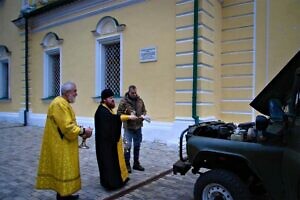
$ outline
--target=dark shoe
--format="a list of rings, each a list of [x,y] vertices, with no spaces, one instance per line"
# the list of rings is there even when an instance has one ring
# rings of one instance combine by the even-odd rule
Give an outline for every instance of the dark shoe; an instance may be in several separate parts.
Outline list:
[[[56,198],[58,200],[75,200],[79,199],[79,195],[74,195],[64,196],[60,196],[60,195],[58,192]]]
[[[133,168],[134,170],[143,171],[145,170],[145,168],[141,166],[139,162],[135,162],[137,163],[134,163]]]
[[[127,179],[123,182],[124,186],[130,179],[131,178],[126,178]]]
[[[68,200],[75,200],[79,199],[79,195],[70,195],[69,197],[68,195]]]
[[[126,164],[127,169],[128,173],[131,173],[132,172],[130,164]]]

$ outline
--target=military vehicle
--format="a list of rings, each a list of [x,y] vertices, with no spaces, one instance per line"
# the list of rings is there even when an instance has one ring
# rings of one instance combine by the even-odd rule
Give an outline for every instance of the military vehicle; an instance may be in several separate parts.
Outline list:
[[[190,170],[195,174],[200,174],[194,186],[194,200],[240,200],[257,199],[261,197],[268,199],[281,200],[300,200],[300,52],[298,52],[258,95],[250,104],[258,112],[255,121],[236,124],[232,123],[227,123],[219,120],[206,122],[202,122],[190,126],[182,132],[179,145],[179,155],[180,159],[173,165],[173,173],[184,175]]]

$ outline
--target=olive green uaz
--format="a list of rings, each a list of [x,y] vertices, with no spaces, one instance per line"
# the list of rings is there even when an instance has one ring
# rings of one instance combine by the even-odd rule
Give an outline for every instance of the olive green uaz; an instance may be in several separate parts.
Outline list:
[[[173,165],[173,170],[174,174],[179,173],[184,176],[191,168],[193,173],[200,174],[194,186],[194,200],[237,200],[260,199],[289,200],[300,200],[300,55],[299,51],[250,104],[255,109],[262,114],[256,116],[255,122],[251,122],[236,124],[219,121],[202,122],[189,127],[181,134],[180,141],[180,160]]]

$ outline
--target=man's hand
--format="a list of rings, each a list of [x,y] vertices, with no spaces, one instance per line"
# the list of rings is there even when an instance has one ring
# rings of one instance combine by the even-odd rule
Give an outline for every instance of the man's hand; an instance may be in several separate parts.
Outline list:
[[[132,120],[137,120],[139,118],[135,115],[129,115],[129,119]]]
[[[141,117],[139,117],[149,123],[151,122],[151,118],[149,116],[145,115],[141,115]]]

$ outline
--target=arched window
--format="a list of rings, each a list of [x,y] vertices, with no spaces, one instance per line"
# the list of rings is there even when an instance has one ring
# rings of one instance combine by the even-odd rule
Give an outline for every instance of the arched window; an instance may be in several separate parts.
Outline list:
[[[56,47],[62,44],[63,40],[64,39],[61,39],[57,36],[58,35],[52,32],[50,32],[45,35],[41,44],[44,47],[42,48],[47,48]]]
[[[44,84],[43,99],[52,99],[55,97],[60,95],[61,77],[61,45],[63,41],[63,40],[58,37],[55,33],[51,32],[50,32],[45,35],[41,44],[44,50],[44,80],[43,78]]]
[[[115,18],[108,16],[104,17],[98,22],[98,23],[95,30],[91,32],[93,32],[95,36],[103,36],[109,34],[114,34],[120,32],[121,32],[125,29],[126,25],[124,24],[119,24],[117,20]]]
[[[120,96],[121,91],[122,87],[122,31],[127,27],[123,24],[119,24],[115,18],[108,16],[101,19],[98,23],[95,30],[92,32],[96,39],[96,71],[95,84],[96,92],[95,90],[96,97],[99,97],[102,90],[106,88],[112,89],[116,97]]]
[[[11,53],[6,46],[2,45],[0,45],[0,100],[8,100],[10,97],[10,59]]]

